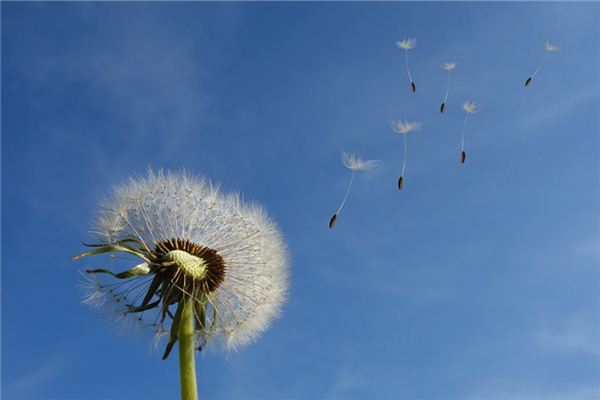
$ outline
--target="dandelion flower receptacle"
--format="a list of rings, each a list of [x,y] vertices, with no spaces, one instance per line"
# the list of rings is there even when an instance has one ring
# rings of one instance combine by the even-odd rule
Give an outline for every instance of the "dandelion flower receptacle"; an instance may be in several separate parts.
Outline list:
[[[416,45],[416,39],[412,38],[407,38],[409,39],[404,39],[396,42],[397,47],[405,50],[405,60],[408,76],[410,83],[412,93],[416,92],[416,85],[413,80],[411,74],[408,59],[408,50],[413,49]]]
[[[116,273],[106,268],[88,269],[88,293],[84,302],[107,311],[110,315],[139,326],[152,328],[157,339],[168,337],[162,359],[167,358],[178,341],[182,399],[197,399],[194,350],[210,347],[234,350],[256,340],[278,314],[285,300],[288,284],[288,262],[286,246],[277,227],[259,206],[242,203],[237,195],[225,195],[203,178],[184,172],[149,172],[147,177],[130,179],[126,184],[116,187],[112,196],[102,206],[96,217],[93,232],[99,244],[87,245],[92,248],[73,259],[104,253],[126,256],[125,260],[133,259],[135,266],[123,272]]]
[[[530,85],[533,79],[540,70],[544,64],[548,54],[552,52],[557,52],[560,48],[547,40],[544,44],[544,55],[540,63],[532,75],[525,81],[525,85],[526,87]]]
[[[391,120],[390,123],[393,130],[395,132],[402,135],[404,144],[403,163],[401,173],[398,182],[398,189],[402,190],[404,186],[404,176],[406,168],[407,160],[407,139],[406,137],[409,132],[416,131],[420,130],[422,125],[421,122],[412,122],[397,120]]]
[[[479,111],[480,105],[479,103],[467,101],[468,102],[463,103],[463,109],[465,113],[465,117],[461,134],[461,150],[459,159],[461,164],[464,164],[466,160],[465,143],[465,131],[469,114],[473,114]]]
[[[444,113],[446,105],[446,102],[449,94],[450,80],[451,71],[456,67],[457,63],[455,62],[448,62],[450,63],[445,63],[441,66],[444,70],[448,71],[448,75],[446,89],[445,95],[443,99],[442,103],[440,107],[440,113]]]
[[[352,186],[354,177],[356,171],[367,171],[372,169],[376,167],[378,163],[378,160],[369,160],[363,161],[358,155],[342,152],[342,162],[344,166],[352,171],[345,195],[340,205],[334,215],[330,219],[329,224],[329,228],[332,229],[337,222],[338,216],[345,204],[351,191]]]

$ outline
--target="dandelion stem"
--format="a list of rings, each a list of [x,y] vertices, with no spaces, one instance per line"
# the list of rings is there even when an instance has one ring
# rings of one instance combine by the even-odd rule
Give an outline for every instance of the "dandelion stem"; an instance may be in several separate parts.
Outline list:
[[[338,215],[342,209],[348,197],[351,190],[352,185],[354,176],[355,174],[355,170],[352,170],[351,178],[350,179],[347,189],[346,193],[341,204],[335,214],[336,215]]]
[[[542,67],[543,66],[548,54],[548,52],[546,51],[539,66],[538,67],[534,72],[531,77],[532,78],[536,77],[535,76],[539,71]]]
[[[404,148],[403,165],[401,175],[402,176],[404,175],[407,161],[407,141],[406,134],[403,135],[404,141]]]
[[[410,71],[409,67],[408,58],[408,50],[405,50],[405,59],[407,70],[408,76],[411,83],[413,82]]]
[[[449,93],[449,89],[450,79],[451,71],[448,71],[447,89],[444,98],[443,102],[444,104],[447,100]]]
[[[183,309],[178,330],[179,342],[179,360],[180,374],[181,396],[182,400],[198,400],[195,366],[194,343],[194,321],[193,298],[189,296],[184,296],[179,306],[184,308]]]
[[[468,116],[468,112],[466,115],[465,113],[465,118],[461,135],[461,151],[464,151],[464,142],[465,130],[467,122]]]

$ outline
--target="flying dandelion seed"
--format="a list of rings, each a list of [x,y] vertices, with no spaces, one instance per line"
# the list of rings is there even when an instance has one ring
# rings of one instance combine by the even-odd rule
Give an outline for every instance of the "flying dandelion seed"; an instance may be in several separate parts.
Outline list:
[[[397,41],[396,43],[398,47],[405,50],[405,59],[409,80],[411,84],[411,88],[412,92],[416,92],[416,86],[411,76],[408,59],[408,50],[409,50],[415,47],[416,43],[416,39],[412,38],[407,38],[409,39],[404,39],[401,41]]]
[[[201,350],[209,345],[226,350],[234,350],[256,340],[278,314],[285,299],[287,288],[288,264],[286,247],[276,226],[259,206],[241,203],[238,195],[225,195],[203,178],[184,172],[149,172],[147,177],[130,179],[128,183],[115,188],[113,196],[105,202],[96,217],[93,232],[99,244],[88,245],[91,250],[78,255],[74,259],[104,253],[125,255],[136,260],[134,268],[118,273],[102,268],[88,270],[87,295],[85,303],[107,311],[116,319],[134,322],[142,327],[152,327],[157,340],[168,337],[163,359],[167,358],[175,343],[179,342],[181,393],[183,399],[197,399],[194,349]]]
[[[465,112],[465,117],[462,131],[461,136],[461,144],[460,163],[463,164],[466,160],[466,153],[464,149],[465,148],[464,144],[465,130],[469,114],[477,113],[481,105],[475,102],[471,102],[467,101],[467,102],[463,103],[463,109]]]
[[[538,67],[530,77],[526,80],[525,85],[526,87],[529,86],[533,79],[542,67],[544,64],[548,54],[552,52],[557,52],[560,48],[548,41],[546,41],[544,45],[544,55],[541,62]]]
[[[330,229],[334,227],[337,221],[337,218],[343,207],[349,195],[351,190],[354,177],[356,171],[367,171],[372,169],[377,166],[378,162],[377,160],[370,160],[364,161],[358,156],[354,154],[349,154],[345,152],[342,152],[342,161],[345,167],[352,171],[348,186],[344,197],[339,207],[336,212],[331,218],[329,224]]]
[[[453,62],[449,62],[451,63],[445,63],[441,66],[444,70],[448,71],[448,75],[447,86],[444,98],[440,108],[440,112],[444,114],[447,99],[449,94],[449,90],[450,80],[451,71],[456,67],[457,63]]]
[[[395,132],[403,135],[404,145],[403,165],[400,177],[398,181],[398,187],[401,191],[404,185],[404,177],[407,161],[407,139],[406,137],[409,132],[420,130],[422,124],[419,122],[410,122],[398,120],[391,120],[391,127]]]

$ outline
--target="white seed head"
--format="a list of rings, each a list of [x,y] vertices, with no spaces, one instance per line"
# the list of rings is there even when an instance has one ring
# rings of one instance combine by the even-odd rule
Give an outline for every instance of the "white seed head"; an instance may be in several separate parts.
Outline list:
[[[457,65],[457,63],[455,62],[447,62],[449,63],[444,63],[442,66],[443,69],[449,71],[453,70]]]
[[[407,50],[409,50],[415,47],[416,43],[416,39],[414,38],[407,38],[396,42],[397,47]]]
[[[559,50],[559,47],[548,41],[546,41],[544,46],[546,51],[551,52],[555,52]]]
[[[422,123],[415,121],[411,122],[407,121],[403,121],[399,120],[394,120],[390,121],[391,126],[393,130],[397,133],[402,134],[406,134],[412,131],[417,131],[421,129]]]
[[[468,101],[463,103],[463,110],[467,113],[476,113],[478,110],[479,112],[480,104],[475,102]]]
[[[115,187],[113,195],[104,202],[96,217],[93,232],[101,244],[114,245],[134,240],[146,254],[152,254],[161,242],[177,239],[212,249],[221,257],[224,265],[224,274],[217,287],[206,292],[200,300],[206,305],[206,320],[211,329],[196,329],[196,343],[208,343],[231,351],[256,340],[260,335],[279,314],[288,290],[288,258],[286,246],[277,226],[258,205],[242,202],[237,194],[222,195],[219,189],[203,178],[186,172],[154,172],[150,170],[147,176],[132,178],[125,184]],[[160,322],[160,308],[128,315],[127,310],[131,311],[131,303],[150,286],[154,274],[143,274],[120,281],[117,285],[104,285],[95,277],[87,283],[89,293],[85,301],[103,308],[111,298],[119,300],[117,315],[134,317],[148,326],[153,326],[158,338],[163,337],[170,319]],[[187,267],[181,271],[188,276],[188,283],[205,275],[204,261],[182,251],[176,250],[160,260]]]
[[[353,171],[370,170],[374,168],[378,165],[379,161],[377,160],[369,160],[363,161],[358,155],[342,152],[342,161],[344,165],[349,169]]]

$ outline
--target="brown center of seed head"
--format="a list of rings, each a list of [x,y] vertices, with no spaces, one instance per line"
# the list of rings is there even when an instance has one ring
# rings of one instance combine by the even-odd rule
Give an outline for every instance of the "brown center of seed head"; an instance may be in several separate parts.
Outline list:
[[[160,259],[166,254],[174,250],[179,250],[184,251],[191,255],[201,258],[206,265],[207,271],[206,276],[201,283],[201,288],[203,292],[208,293],[215,291],[220,285],[224,279],[226,267],[223,257],[218,254],[216,250],[194,243],[186,239],[178,239],[173,238],[160,242],[156,244],[153,254],[156,259]]]

